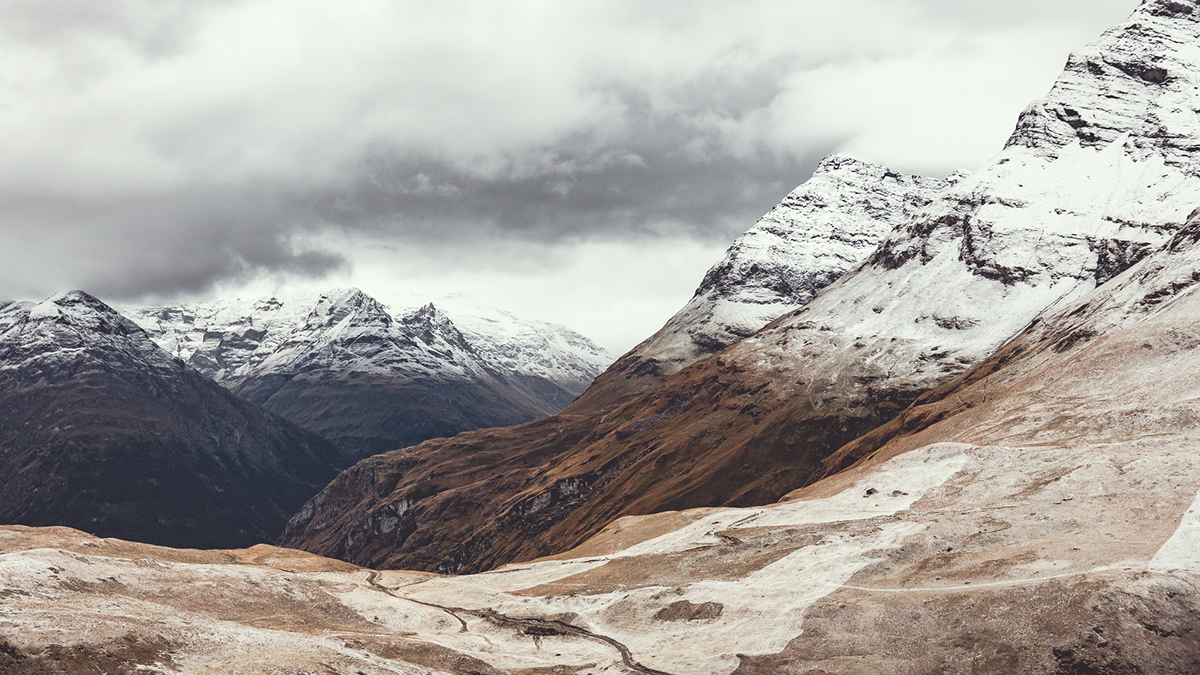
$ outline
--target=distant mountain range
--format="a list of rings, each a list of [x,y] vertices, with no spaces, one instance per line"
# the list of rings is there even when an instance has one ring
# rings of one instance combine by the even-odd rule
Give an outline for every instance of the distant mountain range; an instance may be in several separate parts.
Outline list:
[[[157,307],[123,307],[123,311],[166,350],[235,393],[332,441],[345,452],[347,465],[362,457],[473,429],[517,424],[558,412],[582,392],[611,360],[603,349],[566,328],[547,323],[523,321],[499,311],[453,318],[431,304],[393,314],[384,305],[357,289],[339,289],[321,293]]]
[[[523,422],[554,413],[573,399],[608,360],[604,352],[586,339],[559,326],[521,321],[496,309],[464,316],[465,332],[431,304],[393,317],[382,305],[354,288],[295,297],[149,308],[123,308],[128,317],[83,291],[60,294],[40,303],[7,303],[0,308],[0,523],[71,526],[106,536],[183,547],[227,547],[274,541],[293,512],[340,471],[367,455],[466,430]]]

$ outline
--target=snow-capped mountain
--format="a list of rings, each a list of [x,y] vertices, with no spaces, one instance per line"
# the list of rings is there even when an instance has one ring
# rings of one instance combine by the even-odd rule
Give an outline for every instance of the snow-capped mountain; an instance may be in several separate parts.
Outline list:
[[[605,398],[592,393],[630,372],[622,358],[564,415],[542,424],[473,435],[453,446],[432,443],[347,471],[288,525],[289,541],[353,558],[355,550],[386,542],[394,564],[449,571],[483,569],[502,562],[554,553],[588,536],[621,515],[709,506],[761,504],[845,468],[859,458],[838,453],[844,444],[887,423],[925,392],[943,385],[986,358],[1040,316],[1064,307],[1166,244],[1200,202],[1200,10],[1194,2],[1146,0],[1131,18],[1074,55],[1047,98],[1027,108],[1007,146],[987,166],[938,192],[906,222],[889,232],[867,259],[802,306],[708,359],[700,360],[641,395]],[[463,468],[496,443],[508,448],[510,487],[482,494],[484,471]],[[346,486],[371,484],[364,474],[422,462],[382,498],[377,488],[361,490],[355,515],[348,515]],[[400,538],[347,539],[380,515],[382,504],[405,507]],[[434,496],[419,492],[420,482],[451,469],[464,480]],[[339,520],[323,519],[322,502],[337,503]],[[551,426],[559,430],[561,442],[547,440]],[[479,513],[487,512],[489,527],[479,528]],[[491,471],[486,485],[504,485]]]
[[[124,310],[164,348],[238,394],[334,441],[354,457],[404,446],[430,438],[482,427],[520,423],[561,410],[606,365],[607,354],[584,338],[556,325],[527,323],[497,311],[490,317],[465,316],[466,332],[460,331],[455,320],[432,304],[396,313],[356,288],[252,300],[218,301],[167,307],[131,307]]]
[[[483,574],[460,576],[367,570],[296,551],[263,546],[241,551],[176,551],[101,539],[63,528],[0,528],[0,580],[5,581],[7,617],[0,665],[19,673],[114,662],[230,670],[252,663],[277,670],[385,675],[420,667],[445,672],[731,674],[802,673],[1189,674],[1200,669],[1197,617],[1200,607],[1200,331],[1200,217],[1199,212],[1163,248],[1092,292],[1033,323],[992,357],[922,399],[889,425],[859,465],[772,504],[638,515],[616,520],[574,550]],[[412,533],[411,501],[376,504],[375,521],[358,522],[357,537]],[[356,476],[385,491],[396,476],[381,455],[363,463],[381,471]]]
[[[936,194],[965,177],[957,172],[945,180],[909,175],[841,155],[830,155],[821,162],[810,179],[797,188],[730,246],[723,259],[708,271],[691,300],[656,333],[634,349],[631,357],[655,363],[664,377],[753,334],[775,318],[807,303],[820,291],[867,257],[890,230],[905,224],[930,203]]]
[[[163,351],[135,324],[91,295],[74,290],[38,303],[11,303],[0,308],[0,443],[0,522],[36,525],[67,525],[110,536],[177,546],[241,546],[273,540],[293,510],[337,472],[339,455],[331,444],[235,396]]]
[[[49,381],[56,379],[64,368],[76,369],[82,367],[89,370],[114,369],[135,362],[140,369],[161,373],[174,373],[180,370],[178,362],[158,347],[138,326],[97,299],[79,290],[57,294],[41,302],[13,302],[0,307],[0,372],[19,374],[28,378],[44,377]]]
[[[582,335],[565,327],[547,322],[523,319],[510,313],[457,296],[435,300],[437,306],[453,323],[477,353],[495,369],[503,373],[551,381],[574,397],[584,392],[591,383],[613,360],[609,353]],[[561,404],[560,409],[570,403],[568,399]]]

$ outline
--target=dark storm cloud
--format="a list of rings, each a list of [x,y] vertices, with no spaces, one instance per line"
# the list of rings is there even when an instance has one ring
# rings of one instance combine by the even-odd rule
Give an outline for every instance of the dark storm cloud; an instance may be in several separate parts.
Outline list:
[[[11,0],[0,9],[0,218],[0,235],[7,262],[0,271],[0,297],[34,297],[67,287],[84,287],[113,298],[186,293],[262,275],[319,277],[353,264],[352,253],[329,245],[330,237],[364,235],[418,255],[427,247],[484,246],[499,240],[566,246],[581,241],[728,239],[744,229],[809,174],[822,155],[839,149],[929,172],[949,172],[997,141],[970,141],[975,126],[1004,127],[1026,101],[996,75],[1043,59],[1049,38],[1081,42],[1132,10],[1133,2],[900,0],[693,2],[384,2],[332,3],[325,0],[88,1]],[[969,107],[958,80],[986,82],[974,93],[1006,101],[995,122]]]
[[[705,89],[710,101],[697,94],[687,114],[657,118],[639,91],[609,92],[620,99],[624,113],[622,134],[617,139],[601,140],[584,130],[505,162],[502,167],[483,177],[435,157],[406,155],[400,148],[377,149],[363,164],[349,191],[320,196],[311,204],[326,222],[347,224],[372,231],[437,239],[469,239],[487,232],[547,242],[591,236],[678,235],[726,240],[742,231],[812,171],[818,161],[836,145],[832,140],[801,152],[782,154],[761,145],[733,154],[717,129],[699,123],[691,116],[695,110],[733,120],[771,101],[775,92],[752,94],[748,82],[724,82],[709,76]]]

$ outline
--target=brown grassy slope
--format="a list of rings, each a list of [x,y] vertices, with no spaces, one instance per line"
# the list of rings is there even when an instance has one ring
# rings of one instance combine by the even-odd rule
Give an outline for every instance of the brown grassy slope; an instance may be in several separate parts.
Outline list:
[[[292,520],[280,543],[365,565],[458,572],[482,570],[511,561],[556,553],[578,544],[618,516],[697,507],[765,503],[815,479],[822,469],[820,461],[846,442],[885,422],[915,399],[920,390],[874,388],[868,379],[848,379],[831,390],[828,382],[811,382],[820,395],[785,374],[742,366],[755,355],[739,353],[737,346],[671,376],[657,387],[652,363],[626,358],[616,364],[585,395],[559,415],[516,427],[472,432],[371,458],[344,473]],[[854,359],[851,350],[831,349],[836,359]]]

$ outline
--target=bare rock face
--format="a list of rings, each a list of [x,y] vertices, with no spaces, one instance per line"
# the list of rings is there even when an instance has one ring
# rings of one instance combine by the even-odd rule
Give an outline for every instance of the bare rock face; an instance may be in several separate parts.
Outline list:
[[[329,443],[233,395],[161,350],[140,328],[91,295],[74,290],[39,303],[14,303],[0,308],[0,446],[0,522],[33,525],[66,525],[109,536],[184,546],[247,545],[274,539],[289,516],[336,473],[338,455]]]
[[[551,324],[531,324],[499,312],[483,318],[464,317],[475,330],[464,333],[447,314],[430,304],[394,316],[385,306],[355,288],[291,297],[243,301],[223,301],[174,307],[129,308],[125,309],[162,347],[234,392],[336,443],[346,455],[343,466],[369,455],[472,429],[518,424],[562,410],[585,388],[608,360],[605,352],[577,334]]]

